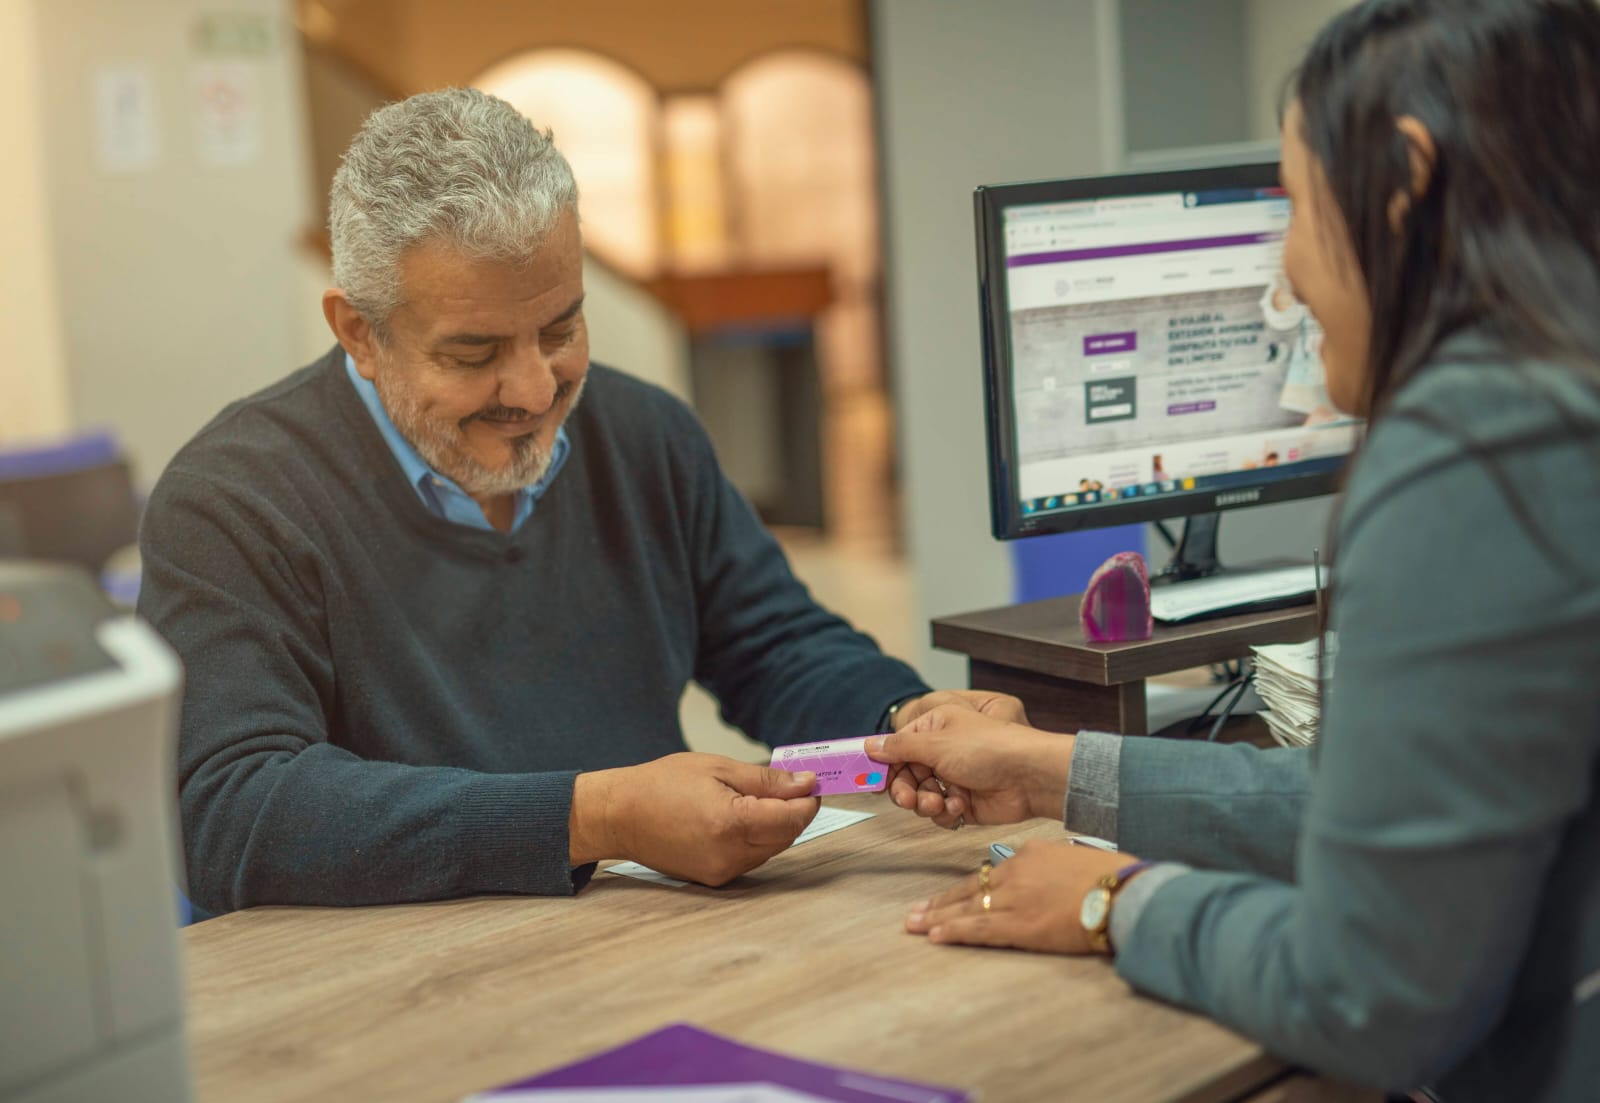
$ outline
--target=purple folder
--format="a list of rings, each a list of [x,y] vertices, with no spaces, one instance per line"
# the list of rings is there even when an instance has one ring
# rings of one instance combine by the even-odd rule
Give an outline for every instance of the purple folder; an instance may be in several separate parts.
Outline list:
[[[574,1064],[496,1090],[484,1097],[492,1101],[499,1093],[545,1088],[680,1086],[757,1083],[770,1083],[845,1103],[971,1103],[967,1092],[903,1080],[891,1079],[787,1057],[747,1046],[686,1024],[675,1024]]]

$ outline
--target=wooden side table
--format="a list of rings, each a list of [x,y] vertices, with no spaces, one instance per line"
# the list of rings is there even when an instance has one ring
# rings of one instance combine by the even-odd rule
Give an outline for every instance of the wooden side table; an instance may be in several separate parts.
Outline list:
[[[1150,677],[1245,657],[1255,645],[1305,642],[1315,636],[1317,620],[1313,606],[1233,616],[1181,625],[1157,624],[1150,640],[1113,643],[1088,643],[1079,620],[1080,595],[934,619],[931,640],[936,647],[969,656],[971,688],[1005,692],[1022,699],[1032,723],[1047,730],[1096,729],[1124,734],[1147,734],[1145,680]]]

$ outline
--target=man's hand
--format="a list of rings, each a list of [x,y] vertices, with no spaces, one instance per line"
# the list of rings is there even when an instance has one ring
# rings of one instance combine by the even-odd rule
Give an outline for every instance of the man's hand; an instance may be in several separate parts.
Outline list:
[[[961,787],[936,776],[930,767],[919,763],[890,766],[888,789],[891,798],[898,806],[932,819],[940,826],[953,829],[964,823],[964,810],[971,807],[971,796]],[[1023,702],[1013,696],[991,691],[970,690],[966,691],[936,691],[906,702],[894,714],[895,731],[904,730],[921,718],[940,708],[965,709],[1008,723],[1028,724]]]
[[[1042,732],[1027,726],[999,721],[963,707],[943,706],[925,714],[896,733],[867,740],[867,754],[878,762],[911,767],[917,773],[943,782],[945,794],[920,792],[911,803],[896,802],[944,825],[959,816],[983,824],[1012,823],[1035,817],[1059,818],[1064,807],[1075,737]]]
[[[569,826],[571,860],[575,866],[609,857],[633,860],[667,875],[718,887],[757,867],[792,844],[816,815],[821,801],[809,795],[816,781],[811,773],[794,774],[707,754],[681,752],[635,767],[579,774],[575,783]]]
[[[1014,696],[993,691],[975,690],[935,691],[904,703],[895,714],[895,731],[902,730],[920,717],[940,707],[965,708],[1008,723],[1028,724],[1028,719],[1022,702]]]

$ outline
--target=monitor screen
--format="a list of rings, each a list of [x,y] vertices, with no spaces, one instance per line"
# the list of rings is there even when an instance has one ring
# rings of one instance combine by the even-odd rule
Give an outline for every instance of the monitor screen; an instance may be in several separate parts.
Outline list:
[[[984,188],[977,193],[994,531],[1003,538],[1173,517],[1331,492],[1339,468],[1357,441],[1360,424],[1337,413],[1327,397],[1319,355],[1322,334],[1282,277],[1282,247],[1290,212],[1273,164]]]

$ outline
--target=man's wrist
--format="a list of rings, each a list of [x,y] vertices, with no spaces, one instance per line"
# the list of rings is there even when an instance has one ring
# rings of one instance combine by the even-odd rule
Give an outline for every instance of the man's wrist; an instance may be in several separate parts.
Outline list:
[[[569,862],[575,867],[606,859],[628,857],[617,828],[617,776],[621,769],[579,773],[575,778],[569,818]]]
[[[1071,764],[1076,740],[1075,735],[1039,733],[1039,744],[1031,758],[1028,773],[1030,780],[1028,799],[1030,815],[1035,818],[1061,819],[1070,783]]]
[[[926,692],[918,692],[903,697],[890,704],[879,718],[878,732],[892,734],[898,730],[898,715],[904,707],[928,695]]]

